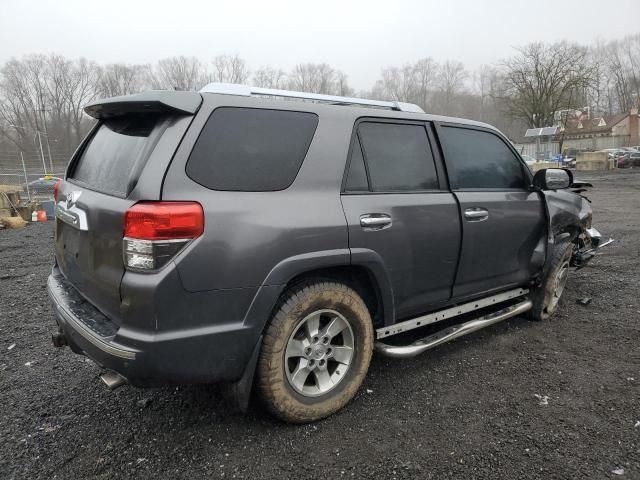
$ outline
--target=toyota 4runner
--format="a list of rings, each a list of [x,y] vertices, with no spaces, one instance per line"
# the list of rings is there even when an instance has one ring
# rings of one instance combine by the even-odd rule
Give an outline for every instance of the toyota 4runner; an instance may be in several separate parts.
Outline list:
[[[373,351],[396,357],[412,356],[457,337],[522,313],[537,321],[549,318],[557,307],[571,267],[582,267],[604,243],[593,226],[590,205],[580,194],[586,184],[574,181],[570,170],[544,169],[533,175],[507,139],[496,128],[474,121],[428,115],[415,105],[211,83],[200,92],[151,92],[97,101],[84,108],[98,122],[71,158],[65,178],[56,185],[55,265],[47,283],[59,326],[52,342],[89,357],[106,370],[102,377],[108,386],[222,382],[241,407],[246,407],[253,386],[271,413],[288,422],[310,422],[337,412],[354,397],[366,374]]]

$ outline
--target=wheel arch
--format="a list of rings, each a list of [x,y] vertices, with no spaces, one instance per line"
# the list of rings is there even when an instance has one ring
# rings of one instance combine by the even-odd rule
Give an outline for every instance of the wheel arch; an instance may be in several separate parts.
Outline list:
[[[286,290],[300,283],[314,279],[323,279],[345,284],[356,291],[363,299],[368,307],[375,326],[389,325],[394,319],[393,295],[384,265],[379,255],[372,251],[361,249],[355,252],[348,249],[339,249],[311,253],[294,256],[279,262],[270,272],[257,293],[249,308],[244,321],[245,325],[256,327],[262,330],[278,306],[278,301]]]

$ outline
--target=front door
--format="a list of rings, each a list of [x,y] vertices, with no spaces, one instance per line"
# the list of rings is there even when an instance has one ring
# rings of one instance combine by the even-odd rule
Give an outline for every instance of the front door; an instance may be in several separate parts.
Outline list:
[[[459,203],[462,220],[462,241],[461,256],[452,297],[461,297],[489,292],[525,284],[540,267],[541,255],[534,255],[534,250],[544,236],[546,227],[542,199],[538,193],[530,189],[531,178],[524,164],[498,133],[491,130],[449,125],[442,125],[437,129],[443,149],[451,187]]]

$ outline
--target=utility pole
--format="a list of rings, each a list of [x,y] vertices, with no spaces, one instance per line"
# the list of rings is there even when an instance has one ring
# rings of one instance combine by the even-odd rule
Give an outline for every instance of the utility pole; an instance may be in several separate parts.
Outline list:
[[[50,173],[53,174],[55,173],[54,170],[51,153],[50,148],[50,144],[48,132],[46,124],[47,123],[46,119],[46,112],[47,112],[51,111],[47,109],[41,109],[37,111],[44,112],[45,116],[43,118],[42,122],[46,139],[50,168]]]
[[[20,156],[24,174],[25,178],[25,184],[29,201],[31,201],[30,191],[29,186],[29,182],[23,155],[23,151],[20,151]]]
[[[41,155],[43,166],[45,177],[47,174],[47,170],[46,165],[41,138],[40,131],[36,129],[36,134],[38,139]]]

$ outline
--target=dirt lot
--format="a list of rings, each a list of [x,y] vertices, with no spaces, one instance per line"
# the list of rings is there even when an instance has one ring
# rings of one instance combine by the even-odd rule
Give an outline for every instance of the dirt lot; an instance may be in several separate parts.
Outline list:
[[[64,349],[53,349],[49,338],[55,324],[44,287],[52,259],[52,224],[35,224],[21,231],[0,231],[0,478],[211,478],[421,478],[432,479],[640,478],[640,170],[578,176],[596,183],[591,195],[596,226],[617,240],[586,268],[573,274],[558,316],[549,323],[532,323],[518,317],[408,361],[375,358],[362,391],[348,408],[327,420],[308,426],[287,426],[274,421],[255,404],[246,416],[232,415],[222,404],[216,387],[185,387],[146,390],[124,387],[110,394],[96,377],[100,370],[91,362]],[[593,298],[588,307],[575,304],[582,297]]]

